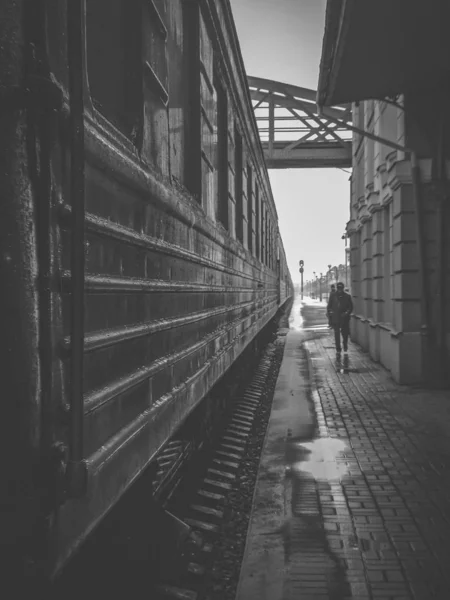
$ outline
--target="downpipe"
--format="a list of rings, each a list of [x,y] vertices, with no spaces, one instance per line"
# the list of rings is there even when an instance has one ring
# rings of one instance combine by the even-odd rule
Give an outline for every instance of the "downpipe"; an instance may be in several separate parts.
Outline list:
[[[84,247],[85,239],[85,174],[83,72],[84,64],[83,40],[84,18],[84,0],[67,0],[68,69],[69,73],[69,100],[70,192],[72,225],[71,248],[71,313],[70,318],[71,328],[70,381],[70,421],[69,444],[69,461],[67,467],[68,494],[73,497],[80,497],[86,489],[86,467],[83,454],[83,430],[84,410],[83,387],[84,355],[84,314],[85,260]]]
[[[447,329],[447,323],[445,307],[446,303],[446,241],[445,232],[447,212],[446,205],[448,198],[445,157],[445,114],[443,112],[439,128],[439,139],[435,162],[437,193],[437,227],[436,238],[438,254],[438,263],[437,267],[438,277],[438,295],[437,299],[438,307],[438,319],[436,335],[437,346],[439,351],[440,383],[445,384],[448,380],[448,375],[446,371],[447,363],[446,333]]]
[[[424,222],[422,206],[422,192],[420,168],[416,153],[411,150],[410,157],[411,161],[412,179],[413,197],[415,209],[416,232],[418,253],[418,259],[419,267],[418,272],[420,296],[421,329],[422,345],[422,367],[424,379],[428,379],[429,367],[429,316],[428,289],[426,278],[426,253],[424,233]]]

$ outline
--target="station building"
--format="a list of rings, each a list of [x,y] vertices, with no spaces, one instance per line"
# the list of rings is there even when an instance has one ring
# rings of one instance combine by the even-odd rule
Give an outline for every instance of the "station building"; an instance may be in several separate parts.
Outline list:
[[[354,127],[350,209],[347,231],[350,241],[351,284],[354,307],[352,338],[391,371],[395,380],[403,384],[449,385],[450,305],[449,185],[447,180],[450,154],[450,39],[447,31],[450,13],[450,3],[438,0],[426,4],[415,0],[347,2],[328,0],[318,91],[318,107],[326,107],[352,101]]]

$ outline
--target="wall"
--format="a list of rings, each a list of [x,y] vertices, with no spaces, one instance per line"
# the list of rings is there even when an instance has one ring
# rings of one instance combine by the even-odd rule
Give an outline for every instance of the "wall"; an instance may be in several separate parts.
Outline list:
[[[412,201],[410,166],[401,154],[385,145],[355,133],[353,143],[354,152],[350,210],[350,218],[347,228],[350,238],[350,255],[352,279],[352,289],[355,311],[352,321],[352,339],[370,353],[371,357],[385,365],[399,382],[412,383],[421,380],[421,353],[419,312],[420,300],[417,272],[418,267],[415,234],[415,222]],[[404,143],[404,117],[402,109],[380,101],[366,101],[354,107],[356,123],[367,131],[399,143]]]
[[[421,282],[417,224],[411,166],[408,155],[355,133],[353,141],[353,167],[349,221],[346,229],[350,237],[350,253],[353,301],[355,309],[351,330],[352,339],[390,370],[395,380],[406,384],[435,382],[439,377],[439,367],[448,349],[442,346],[447,330],[440,308],[449,284],[445,239],[445,230],[449,218],[440,211],[436,186],[431,185],[431,155],[437,119],[432,120],[432,130],[427,131],[425,122],[420,123],[420,136],[418,131],[416,115],[430,109],[429,98],[400,98],[399,106],[380,101],[367,101],[354,106],[355,123],[360,127],[381,137],[414,148],[420,159],[422,209],[420,220],[424,230],[425,281],[426,291],[424,295]],[[421,296],[426,297],[430,324],[427,329],[423,327],[425,317],[421,307]],[[443,252],[442,259],[438,261],[439,223],[441,227]],[[432,139],[430,147],[423,141]],[[445,285],[440,284],[439,272]]]

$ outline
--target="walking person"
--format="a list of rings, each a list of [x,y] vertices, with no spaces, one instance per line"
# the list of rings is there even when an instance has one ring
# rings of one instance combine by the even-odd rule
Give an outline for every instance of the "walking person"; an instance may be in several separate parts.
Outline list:
[[[330,296],[327,307],[327,313],[334,331],[336,348],[336,351],[339,355],[341,351],[341,333],[342,335],[343,349],[346,354],[348,350],[349,324],[350,320],[350,316],[353,310],[353,305],[351,296],[344,291],[344,283],[338,282],[336,288],[336,292]]]
[[[336,288],[335,284],[332,284],[330,287],[330,292],[328,304],[329,306],[332,296],[332,295],[336,293]],[[327,310],[328,322],[329,328],[332,328],[331,318],[329,313],[328,312],[328,308]]]

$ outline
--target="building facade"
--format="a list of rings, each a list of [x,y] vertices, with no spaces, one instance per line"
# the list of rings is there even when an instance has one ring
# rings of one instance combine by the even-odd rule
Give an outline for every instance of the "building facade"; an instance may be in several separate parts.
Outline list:
[[[450,5],[442,1],[424,8],[424,3],[399,1],[394,7],[374,2],[364,3],[364,9],[359,3],[328,0],[325,32],[319,81],[318,104],[323,107],[348,102],[353,105],[353,170],[351,181],[350,218],[347,227],[350,243],[350,260],[354,314],[352,318],[352,339],[390,370],[395,380],[401,383],[448,386],[450,338],[449,299],[450,289],[449,198],[448,172],[450,120],[447,113],[450,105],[449,43],[443,23],[448,23]],[[416,26],[423,31],[419,37],[412,35]],[[367,30],[367,21],[374,24]]]
[[[421,377],[421,355],[420,288],[418,274],[418,261],[410,163],[400,151],[355,132],[353,140],[353,170],[351,182],[350,218],[347,227],[350,243],[350,261],[354,314],[352,320],[352,338],[370,353],[371,357],[383,363],[398,381],[412,383]],[[403,107],[380,101],[369,100],[353,105],[354,123],[362,129],[401,144],[405,138],[405,115]]]

